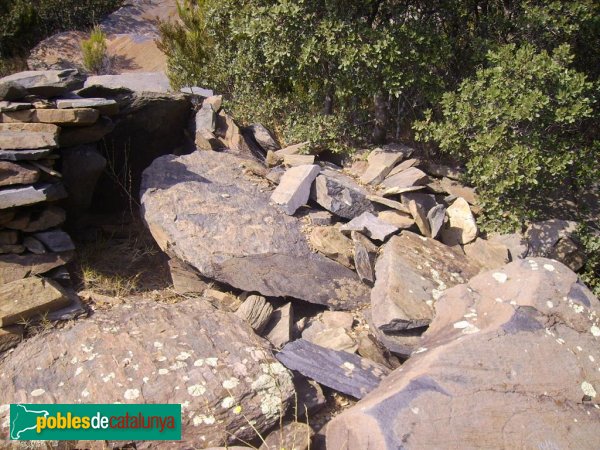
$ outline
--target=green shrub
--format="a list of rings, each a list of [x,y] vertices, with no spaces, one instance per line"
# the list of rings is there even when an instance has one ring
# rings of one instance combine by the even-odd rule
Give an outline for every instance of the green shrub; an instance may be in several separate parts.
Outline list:
[[[596,296],[600,298],[600,230],[591,228],[590,226],[581,226],[578,230],[578,237],[582,245],[586,259],[585,265],[580,275],[581,279],[590,287]]]
[[[82,49],[83,62],[84,68],[90,72],[96,73],[100,73],[105,66],[106,52],[107,48],[106,37],[100,27],[96,26],[91,32],[89,39],[83,40],[81,45]]]
[[[527,46],[506,45],[488,54],[488,67],[478,70],[476,76],[465,80],[456,91],[444,94],[441,104],[443,117],[440,121],[434,121],[430,111],[425,121],[415,123],[418,138],[425,141],[435,141],[442,150],[465,164],[468,181],[477,187],[483,209],[482,225],[485,229],[504,230],[519,228],[526,220],[536,219],[548,204],[548,196],[559,188],[576,193],[589,187],[599,173],[598,148],[592,141],[595,98],[594,86],[583,74],[568,68],[572,60],[568,45],[559,46],[552,54]]]

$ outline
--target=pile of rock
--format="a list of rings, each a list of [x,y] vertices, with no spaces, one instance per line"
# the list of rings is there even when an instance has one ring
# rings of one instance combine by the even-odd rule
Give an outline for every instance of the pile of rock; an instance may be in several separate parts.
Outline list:
[[[60,228],[66,218],[66,212],[60,205],[67,205],[69,187],[76,178],[87,177],[93,191],[94,179],[90,179],[90,168],[100,159],[100,172],[106,162],[90,144],[102,138],[112,127],[112,122],[105,116],[119,110],[114,100],[78,98],[71,92],[83,87],[84,77],[74,70],[63,71],[23,72],[0,79],[0,327],[0,351],[18,342],[22,329],[17,324],[47,313],[50,319],[65,317],[63,308],[78,309],[72,294],[60,284],[68,283],[69,275],[64,266],[72,258],[75,247],[69,235]],[[87,194],[74,191],[72,202]]]

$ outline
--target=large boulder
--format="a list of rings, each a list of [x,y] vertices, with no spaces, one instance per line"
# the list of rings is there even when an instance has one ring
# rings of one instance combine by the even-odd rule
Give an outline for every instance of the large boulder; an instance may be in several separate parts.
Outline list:
[[[65,70],[25,71],[13,74],[0,79],[0,83],[9,82],[14,82],[25,88],[31,94],[43,97],[54,97],[83,87],[86,76],[73,69],[67,69]]]
[[[258,292],[266,296],[288,296],[336,308],[349,309],[368,302],[368,290],[353,271],[321,255],[312,252],[299,219],[286,214],[275,205],[270,204],[270,190],[258,185],[244,173],[243,159],[227,153],[209,152],[196,152],[180,157],[167,156],[159,158],[145,171],[142,183],[142,205],[144,217],[151,232],[162,249],[195,267],[202,275],[242,290]]]
[[[600,380],[598,343],[600,339],[600,304],[587,288],[578,282],[577,275],[559,262],[541,258],[515,261],[500,270],[487,272],[474,277],[468,284],[452,287],[436,305],[436,316],[422,342],[420,350],[354,407],[337,416],[327,427],[327,447],[340,449],[503,448],[563,448],[594,449],[598,447],[599,400]]]
[[[182,404],[182,440],[186,448],[204,448],[240,439],[247,440],[255,438],[255,431],[264,432],[277,423],[281,412],[293,398],[293,385],[290,373],[271,356],[268,343],[254,334],[249,326],[233,315],[215,310],[204,299],[193,299],[176,304],[142,303],[119,305],[108,311],[95,313],[92,318],[67,325],[64,329],[38,335],[24,343],[0,363],[0,384],[3,394],[3,403],[167,403]],[[8,410],[0,409],[0,437],[8,439]]]
[[[375,267],[376,279],[371,295],[371,319],[377,334],[389,349],[401,355],[409,355],[418,345],[419,337],[430,323],[434,316],[434,305],[446,289],[465,282],[478,273],[479,267],[471,262],[458,250],[448,247],[433,239],[423,237],[408,231],[403,231],[401,235],[392,237],[384,247]]]

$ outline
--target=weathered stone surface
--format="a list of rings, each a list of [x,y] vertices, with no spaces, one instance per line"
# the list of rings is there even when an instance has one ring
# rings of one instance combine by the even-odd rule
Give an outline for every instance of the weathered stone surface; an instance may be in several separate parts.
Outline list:
[[[263,335],[277,349],[282,347],[292,339],[293,313],[292,303],[290,302],[281,307],[274,310],[269,321],[265,327]]]
[[[373,208],[371,202],[367,197],[369,193],[355,182],[352,178],[341,173],[330,169],[323,169],[316,179],[311,192],[311,197],[322,207],[338,216],[348,219],[352,219],[367,211],[372,212]]]
[[[43,243],[50,251],[57,252],[64,252],[68,251],[75,250],[75,246],[70,237],[66,232],[59,230],[53,230],[49,231],[41,232],[35,234],[34,237]]]
[[[436,238],[444,224],[446,208],[441,204],[435,206],[428,211],[427,216],[427,220],[429,224],[430,232],[430,237]]]
[[[393,188],[402,189],[426,184],[427,178],[427,174],[415,167],[407,169],[392,176],[385,178],[381,184],[384,187],[389,189]]]
[[[104,91],[121,91],[163,93],[171,92],[170,84],[168,79],[164,72],[137,72],[133,73],[124,73],[117,75],[101,75],[88,77],[83,88],[79,91],[79,95],[86,97],[95,93],[100,88]]]
[[[51,124],[31,123],[0,123],[0,150],[32,150],[46,148],[55,148],[58,144],[57,140],[59,128],[55,125]]]
[[[326,405],[327,401],[319,384],[312,380],[310,380],[294,371],[293,379],[297,400],[297,417],[303,417],[308,415],[309,419],[313,416],[314,413],[322,409]]]
[[[234,312],[238,310],[242,303],[242,301],[236,296],[230,293],[224,292],[214,289],[206,289],[204,292],[204,296],[207,298],[216,300],[210,303],[217,308],[227,312]]]
[[[359,338],[357,352],[361,356],[391,369],[394,368],[390,362],[391,357],[390,353],[375,337],[370,334],[362,334]]]
[[[20,254],[24,253],[26,249],[23,245],[19,244],[0,244],[0,254]]]
[[[12,112],[5,112],[0,115],[0,122],[7,123],[18,123],[22,122],[31,123],[48,123],[63,126],[84,126],[93,124],[98,120],[99,114],[97,110],[89,108],[83,108],[79,109],[34,109]]]
[[[67,206],[70,212],[80,213],[90,208],[97,183],[107,165],[107,160],[100,153],[95,145],[85,145],[83,146],[60,149],[60,154],[62,162],[62,167],[61,172],[63,176],[63,182],[68,193]]]
[[[257,334],[261,333],[269,321],[273,310],[272,306],[264,297],[256,295],[250,295],[234,313],[239,317],[247,322]]]
[[[26,89],[21,85],[15,82],[11,81],[0,82],[0,100],[12,102],[17,101],[25,97],[28,93]]]
[[[412,167],[416,166],[419,162],[419,160],[414,158],[412,159],[405,160],[393,168],[390,172],[387,177],[391,177]]]
[[[191,448],[203,448],[232,442],[237,438],[249,441],[257,436],[253,428],[263,433],[278,422],[281,408],[285,409],[293,399],[293,386],[291,376],[283,366],[272,358],[266,341],[254,335],[249,326],[233,315],[216,310],[200,299],[193,299],[169,305],[153,302],[117,305],[107,311],[97,311],[91,318],[66,325],[63,329],[36,336],[21,345],[7,358],[0,363],[4,402],[53,402],[57,399],[66,403],[182,403],[182,442],[160,444]],[[0,432],[1,437],[7,439],[8,427],[3,427]],[[2,411],[0,419],[3,424],[8,412]],[[238,405],[243,414],[234,414],[233,409]]]
[[[387,377],[378,388],[353,407],[334,418],[327,426],[327,448],[355,449],[442,448],[566,448],[593,449],[597,447],[597,428],[600,412],[597,408],[600,379],[598,368],[598,350],[600,306],[597,299],[578,281],[575,274],[558,262],[537,258],[516,261],[499,270],[483,273],[466,284],[449,289],[436,306],[436,316],[421,343],[422,348],[400,368]],[[437,424],[433,433],[431,423]]]
[[[333,328],[326,329],[307,338],[303,334],[303,338],[312,343],[320,346],[326,348],[338,351],[344,351],[349,353],[353,353],[357,350],[358,346],[356,342],[348,333],[344,328],[339,327]]]
[[[117,114],[119,111],[119,106],[115,99],[95,98],[70,98],[66,99],[56,99],[56,107],[60,109],[85,108],[92,108],[98,111],[100,114],[110,116]]]
[[[37,149],[33,150],[0,150],[0,161],[20,161],[37,160],[45,158],[52,154],[52,149]]]
[[[13,281],[22,279],[28,276],[33,276],[40,275],[65,264],[72,258],[72,254],[68,253],[63,254],[51,253],[40,255],[29,254],[21,255],[4,255],[0,256],[0,284],[9,283]]]
[[[421,234],[427,237],[432,237],[432,232],[429,221],[427,215],[427,211],[423,204],[411,198],[408,203],[409,210]]]
[[[28,251],[34,254],[38,255],[47,253],[47,250],[41,242],[32,236],[28,236],[23,239],[23,244]]]
[[[471,205],[477,204],[477,196],[474,188],[468,187],[463,185],[456,181],[452,180],[448,178],[443,178],[441,181],[441,187],[448,193],[457,197],[461,197],[467,201]]]
[[[431,162],[427,162],[424,170],[429,174],[440,178],[444,177],[455,180],[459,180],[462,176],[463,172],[461,169]]]
[[[307,215],[312,225],[317,226],[327,226],[332,224],[333,220],[331,213],[324,211],[313,211],[307,214]]]
[[[292,167],[304,165],[310,165],[315,163],[315,155],[283,155],[283,163],[285,166]]]
[[[310,195],[311,186],[320,171],[320,167],[316,165],[304,165],[290,168],[286,171],[282,177],[279,184],[271,196],[271,201],[282,206],[282,209],[289,215],[293,215],[299,207],[306,204]]]
[[[508,248],[504,245],[497,242],[485,240],[481,238],[478,238],[470,243],[463,246],[463,250],[468,258],[474,261],[479,265],[486,270],[496,269],[504,266],[510,259]]]
[[[357,272],[362,281],[368,284],[372,284],[375,280],[375,276],[373,268],[378,249],[378,247],[372,243],[369,239],[360,233],[356,232],[352,232],[351,235],[354,247],[353,250],[354,263]]]
[[[373,239],[383,241],[390,235],[398,231],[397,227],[381,220],[369,212],[365,212],[341,227],[340,230],[349,232],[354,231],[360,232]]]
[[[580,269],[583,265],[585,259],[581,251],[571,238],[574,234],[577,227],[577,223],[573,221],[554,219],[532,224],[527,230],[525,235],[529,246],[528,256],[538,256],[551,258],[562,262],[575,271]]]
[[[43,97],[53,97],[58,96],[66,92],[76,90],[84,86],[85,76],[81,74],[76,70],[70,69],[66,70],[27,71],[16,73],[0,79],[0,83],[12,81],[17,83],[23,87],[31,94]]]
[[[0,186],[4,186],[20,184],[32,184],[38,181],[39,177],[39,172],[37,169],[8,161],[0,161]]]
[[[12,325],[0,329],[0,353],[4,352],[18,345],[22,340],[24,330],[21,325]]]
[[[220,145],[215,143],[216,137],[214,134],[216,126],[216,114],[211,104],[206,103],[197,111],[195,118],[196,145],[201,149],[210,150],[218,148]]]
[[[244,175],[240,158],[230,154],[217,152],[195,152],[181,157],[167,156],[159,158],[145,171],[142,186],[142,202],[144,218],[157,242],[163,249],[195,267],[204,276],[249,292],[257,292],[270,297],[292,297],[337,308],[352,308],[365,302],[368,291],[352,271],[321,255],[313,253],[302,230],[302,221],[281,212],[277,207],[269,204],[269,193],[263,191]]]
[[[47,206],[40,210],[26,211],[20,211],[12,221],[5,225],[8,228],[15,229],[26,232],[33,232],[42,231],[62,224],[66,218],[66,213],[62,208],[55,206]]]
[[[283,449],[296,450],[309,450],[311,447],[310,443],[314,432],[310,426],[305,423],[294,421],[270,433],[258,449],[261,450],[279,450]]]
[[[220,111],[222,107],[223,99],[222,95],[211,95],[209,96],[208,96],[204,99],[203,104],[208,104],[212,105],[213,109],[216,113]]]
[[[477,236],[478,231],[475,219],[466,200],[458,197],[451,206],[447,208],[446,213],[449,219],[441,231],[441,238],[444,243],[451,246],[459,244],[467,244],[473,241]]]
[[[10,282],[0,286],[0,327],[4,327],[8,325],[16,324],[21,321],[29,319],[60,308],[66,306],[70,303],[68,296],[62,287],[54,281],[42,278],[32,277]]]
[[[378,386],[384,376],[389,373],[389,369],[350,353],[332,350],[311,343],[302,338],[286,345],[275,357],[288,368],[295,370],[325,386],[359,399]]]
[[[309,240],[312,246],[318,251],[327,257],[351,269],[354,269],[353,258],[353,244],[351,240],[345,236],[338,228],[331,226],[325,227],[316,227],[311,231]]]
[[[402,160],[404,156],[402,153],[390,152],[386,152],[379,150],[374,150],[369,154],[368,161],[368,166],[359,179],[365,184],[377,185],[377,184],[381,183],[397,163]]]
[[[8,245],[17,244],[19,237],[18,233],[16,231],[8,230],[1,230],[0,228],[0,245]]]
[[[33,104],[25,102],[16,102],[0,101],[0,112],[8,112],[24,110],[33,108]]]
[[[399,211],[386,210],[378,213],[377,217],[381,220],[400,229],[409,229],[415,224],[415,220],[411,216],[406,214]]]
[[[248,127],[251,134],[254,139],[258,144],[265,152],[272,151],[276,151],[281,148],[269,130],[261,124],[253,124]]]
[[[208,284],[203,280],[196,270],[187,264],[181,261],[177,258],[171,258],[168,263],[174,290],[178,293],[182,294],[191,293],[203,293],[208,288]]]
[[[14,188],[13,187],[0,189],[0,209],[9,208],[33,204],[45,201],[52,201],[62,199],[67,196],[66,191],[61,183],[49,184],[45,183]]]
[[[479,271],[479,267],[473,264],[460,252],[444,245],[435,240],[423,237],[408,231],[403,231],[401,235],[392,237],[384,247],[375,267],[376,279],[371,295],[371,319],[377,333],[386,335],[387,342],[395,343],[395,347],[390,349],[395,353],[406,355],[410,354],[417,344],[419,336],[431,322],[434,314],[433,305],[447,288],[467,281]]]
[[[517,233],[513,233],[511,234],[497,234],[488,236],[488,240],[506,246],[508,249],[512,261],[518,258],[524,258],[528,253],[528,246],[527,241],[521,234]]]
[[[370,195],[366,197],[371,201],[380,205],[383,205],[387,207],[404,213],[409,214],[409,210],[407,206],[397,201],[389,199],[385,197],[374,195]]]
[[[297,144],[291,145],[279,150],[274,151],[275,155],[275,156],[281,159],[286,155],[300,154],[303,150],[308,144],[308,142],[303,142]]]
[[[107,117],[101,117],[97,122],[90,126],[65,128],[61,132],[59,138],[60,147],[69,147],[95,143],[103,139],[107,135],[114,130],[115,126],[112,120]]]
[[[216,125],[215,134],[219,139],[223,146],[233,152],[241,155],[248,156],[253,155],[258,158],[265,159],[260,148],[252,142],[248,141],[243,132],[234,119],[223,110],[220,110],[216,117]]]

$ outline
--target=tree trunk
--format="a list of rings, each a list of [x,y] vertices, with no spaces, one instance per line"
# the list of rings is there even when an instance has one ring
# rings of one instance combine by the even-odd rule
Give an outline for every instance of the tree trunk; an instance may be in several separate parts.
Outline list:
[[[374,144],[382,144],[386,142],[386,135],[389,116],[387,97],[384,92],[380,91],[374,95],[373,99],[374,105],[374,127],[373,129],[372,140]]]

